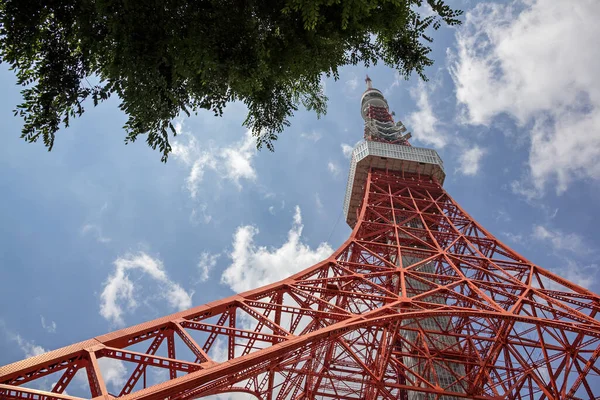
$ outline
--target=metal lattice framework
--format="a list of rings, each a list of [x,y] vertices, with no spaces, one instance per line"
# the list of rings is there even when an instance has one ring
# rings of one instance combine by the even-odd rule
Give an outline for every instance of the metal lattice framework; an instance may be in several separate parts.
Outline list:
[[[600,368],[595,364],[600,354],[600,297],[526,260],[493,237],[466,213],[436,181],[412,175],[373,169],[369,170],[358,220],[349,239],[329,258],[285,280],[241,294],[98,337],[0,368],[0,398],[5,399],[79,399],[66,394],[77,372],[82,370],[92,398],[155,399],[189,399],[227,392],[246,392],[260,399],[522,399],[587,399],[596,397],[600,388]],[[106,357],[124,361],[131,376],[117,393],[108,393],[98,360]],[[167,371],[164,382],[145,387],[147,371],[152,368]],[[47,392],[32,388],[51,374],[56,377]]]
[[[438,399],[592,399],[600,392],[600,368],[595,365],[600,353],[600,297],[524,259],[483,229],[443,190],[443,163],[434,150],[409,147],[404,126],[394,123],[383,94],[366,77],[367,89],[360,100],[367,142],[358,145],[353,153],[344,210],[353,234],[331,257],[283,281],[66,347],[0,368],[0,399],[79,400],[65,391],[85,385],[89,397],[97,399],[189,399],[232,392],[244,392],[262,400],[305,399],[390,399],[413,400]],[[101,367],[102,359],[115,359],[128,366],[129,378],[115,393],[109,393]],[[165,371],[160,383],[153,374],[146,382],[150,371]]]

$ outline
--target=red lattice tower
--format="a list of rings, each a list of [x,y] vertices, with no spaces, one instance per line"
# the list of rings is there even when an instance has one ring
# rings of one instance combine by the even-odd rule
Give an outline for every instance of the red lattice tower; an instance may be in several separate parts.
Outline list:
[[[0,398],[5,399],[78,399],[70,388],[88,382],[88,397],[100,399],[189,399],[229,392],[246,392],[260,399],[521,399],[590,399],[600,394],[600,368],[595,364],[600,354],[599,296],[526,260],[488,233],[443,190],[443,164],[434,150],[405,146],[407,135],[399,124],[394,135],[389,132],[391,119],[384,96],[369,85],[362,98],[362,112],[372,138],[354,149],[344,209],[353,234],[329,258],[283,281],[98,337],[0,368]],[[102,358],[122,359],[130,375],[123,387],[109,394],[98,360]],[[164,382],[147,385],[149,370],[165,370]],[[384,114],[382,132],[374,131],[371,119]],[[43,381],[52,382],[44,391],[37,389]],[[79,370],[81,378],[73,380]]]

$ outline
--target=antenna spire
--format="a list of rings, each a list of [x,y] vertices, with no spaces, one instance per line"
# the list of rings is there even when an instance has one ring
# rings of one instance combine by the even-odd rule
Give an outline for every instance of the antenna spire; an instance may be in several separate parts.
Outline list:
[[[371,79],[367,74],[366,77],[365,81],[367,86],[367,90],[370,89],[372,89],[372,83]]]

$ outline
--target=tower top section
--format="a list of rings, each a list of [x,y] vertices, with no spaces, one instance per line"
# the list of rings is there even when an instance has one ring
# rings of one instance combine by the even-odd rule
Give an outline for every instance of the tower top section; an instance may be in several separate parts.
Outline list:
[[[366,89],[361,98],[361,115],[365,122],[364,138],[368,140],[379,141],[405,145],[409,145],[408,140],[411,135],[400,121],[395,123],[393,117],[393,113],[390,113],[388,103],[383,94],[380,90],[373,87],[371,78],[367,75],[365,80],[366,84]]]
[[[400,121],[394,122],[393,113],[390,113],[388,103],[381,91],[373,87],[372,80],[367,76],[365,80],[366,88],[361,98],[361,114],[364,121],[364,141],[358,143],[353,150],[348,181],[344,203],[344,212],[347,222],[351,227],[355,225],[364,190],[364,184],[371,169],[378,169],[387,171],[388,173],[408,174],[419,179],[435,182],[443,184],[445,177],[442,160],[435,150],[410,146],[408,140],[412,135]]]
[[[372,86],[372,81],[368,75],[367,75],[365,80],[366,84],[366,89],[361,98],[361,112],[363,119],[369,118],[368,113],[370,107],[376,107],[385,109],[386,113],[389,109],[388,104],[382,92]]]

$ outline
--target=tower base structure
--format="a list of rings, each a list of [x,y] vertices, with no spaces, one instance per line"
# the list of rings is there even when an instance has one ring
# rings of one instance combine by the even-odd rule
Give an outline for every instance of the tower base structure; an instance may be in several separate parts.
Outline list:
[[[595,364],[600,354],[600,297],[524,259],[482,228],[446,192],[434,177],[369,167],[356,223],[349,239],[327,259],[283,281],[62,348],[0,368],[0,399],[76,400],[86,396],[96,399],[190,399],[231,392],[247,392],[259,399],[577,399],[596,398],[600,389],[600,368]],[[119,391],[109,392],[99,366],[101,358],[121,359],[127,366],[129,378]],[[79,371],[87,385],[87,395],[73,395],[74,377]],[[166,371],[164,381],[148,387],[146,378],[150,369]],[[42,391],[35,383],[45,380],[53,383]]]
[[[396,399],[402,400],[509,399],[592,399],[600,395],[600,341],[600,296],[526,260],[484,229],[456,203],[442,187],[445,175],[442,161],[434,150],[411,147],[404,124],[394,122],[383,93],[373,87],[367,76],[367,88],[361,99],[361,114],[365,120],[365,140],[354,149],[344,207],[347,222],[353,229],[349,239],[327,259],[282,281],[59,349],[0,368],[0,399],[58,400],[103,399],[184,400],[235,392],[247,393],[261,400],[339,399],[346,400]],[[129,377],[125,383],[109,392],[101,366],[109,358],[125,364]]]

